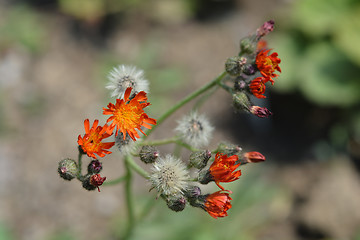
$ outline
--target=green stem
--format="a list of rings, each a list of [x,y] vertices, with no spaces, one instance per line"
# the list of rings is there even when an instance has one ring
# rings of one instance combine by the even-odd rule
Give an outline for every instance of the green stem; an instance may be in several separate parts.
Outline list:
[[[142,146],[146,145],[150,145],[154,146],[163,145],[167,144],[174,143],[178,140],[178,137],[171,137],[173,138],[161,139],[163,140],[149,141],[145,141],[138,144]]]
[[[77,178],[81,181],[83,180],[82,171],[82,155],[83,155],[81,151],[80,150],[79,148],[78,159],[78,169]]]
[[[125,160],[130,168],[131,168],[140,175],[147,179],[149,178],[149,173],[142,168],[130,157],[126,156],[125,159]]]
[[[227,73],[224,70],[224,72],[214,79],[207,84],[190,94],[176,104],[166,112],[159,118],[157,120],[157,124],[152,127],[152,129],[149,129],[143,139],[146,139],[150,134],[153,131],[165,120],[176,111],[184,105],[201,94],[205,92],[218,84],[223,78]]]
[[[177,143],[177,144],[186,148],[192,151],[193,152],[199,151],[199,149],[193,147],[179,140],[175,142]]]
[[[125,180],[126,180],[126,176],[122,176],[120,177],[110,181],[105,181],[103,184],[103,186],[108,186],[117,184]]]
[[[125,167],[126,171],[125,180],[126,180],[125,185],[125,190],[126,202],[128,214],[128,222],[127,229],[126,231],[123,239],[127,239],[132,235],[134,228],[135,224],[134,209],[134,204],[131,186],[132,182],[132,172],[130,168],[131,157],[127,155],[126,157],[125,155]]]

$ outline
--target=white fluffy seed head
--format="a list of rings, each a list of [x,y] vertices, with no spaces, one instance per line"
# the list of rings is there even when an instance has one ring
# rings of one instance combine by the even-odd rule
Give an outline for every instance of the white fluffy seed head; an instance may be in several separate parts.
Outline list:
[[[144,74],[143,70],[139,70],[134,66],[120,65],[114,68],[109,72],[108,77],[109,82],[106,86],[107,89],[112,90],[111,97],[123,98],[125,91],[128,87],[132,87],[135,92],[145,91],[147,94],[149,90],[149,82],[144,78]]]
[[[115,143],[121,154],[125,154],[123,155],[130,154],[134,151],[136,147],[135,148],[135,143],[127,133],[125,138],[124,140],[123,133],[120,131],[118,131],[118,135],[116,136],[115,137]]]
[[[214,129],[204,115],[198,115],[197,112],[191,112],[190,114],[185,116],[179,121],[178,120],[178,125],[175,130],[183,141],[188,144],[197,148],[207,146],[212,136],[212,133]]]
[[[152,172],[150,176],[150,180],[152,184],[152,187],[156,189],[158,193],[164,195],[168,198],[172,198],[177,197],[183,195],[186,190],[187,190],[189,186],[188,182],[190,178],[189,172],[186,167],[186,166],[181,160],[170,155],[163,157],[159,157],[153,165]]]

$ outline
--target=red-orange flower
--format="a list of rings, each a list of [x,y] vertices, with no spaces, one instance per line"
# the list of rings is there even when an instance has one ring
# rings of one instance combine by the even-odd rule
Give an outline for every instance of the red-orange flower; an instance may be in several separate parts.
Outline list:
[[[136,94],[131,100],[129,98],[132,90],[131,86],[125,90],[124,99],[116,99],[116,103],[115,105],[111,103],[107,104],[108,109],[103,108],[103,114],[108,115],[112,115],[107,120],[107,122],[112,122],[110,125],[110,131],[113,131],[116,126],[116,136],[120,130],[122,132],[125,140],[127,132],[131,138],[136,142],[136,138],[141,138],[136,130],[137,128],[141,133],[145,134],[141,128],[142,126],[146,128],[151,129],[152,126],[148,124],[156,124],[156,120],[148,117],[148,115],[144,112],[144,108],[150,105],[147,101],[146,92],[142,91]]]
[[[262,95],[266,92],[265,91],[266,88],[264,83],[265,79],[264,77],[257,77],[250,82],[249,86],[250,90],[255,97],[260,98],[266,98],[266,96]]]
[[[230,193],[227,193],[222,191],[218,191],[214,193],[207,195],[206,199],[204,203],[204,208],[209,214],[211,216],[217,219],[219,217],[224,217],[228,215],[227,212],[232,206],[230,202],[233,199],[228,194],[233,192],[226,190],[224,190]]]
[[[99,120],[95,120],[91,128],[90,127],[89,122],[89,118],[84,121],[85,134],[82,138],[80,134],[78,137],[78,143],[81,147],[82,149],[88,156],[96,159],[95,153],[96,154],[100,157],[104,157],[106,153],[107,154],[110,154],[111,152],[105,149],[110,149],[115,143],[116,142],[111,142],[103,143],[102,140],[112,135],[107,133],[109,127],[106,123],[103,127],[99,126],[98,127]]]
[[[268,55],[270,49],[266,50],[263,50],[258,53],[256,57],[256,63],[257,67],[262,75],[264,76],[266,81],[264,83],[268,81],[269,81],[273,84],[274,82],[272,78],[278,76],[278,74],[274,74],[275,70],[281,72],[281,70],[279,66],[279,64],[281,61],[281,59],[277,57],[279,55],[275,52],[270,55]]]
[[[235,164],[238,160],[238,156],[234,155],[229,157],[220,153],[217,153],[214,161],[210,167],[209,171],[212,178],[219,187],[223,190],[225,189],[218,183],[223,182],[231,182],[237,180],[241,174],[241,170],[235,171],[238,166],[239,168],[240,164],[241,163]]]

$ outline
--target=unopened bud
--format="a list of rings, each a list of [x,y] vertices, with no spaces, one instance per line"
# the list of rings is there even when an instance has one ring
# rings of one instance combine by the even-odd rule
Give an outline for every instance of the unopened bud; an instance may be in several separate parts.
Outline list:
[[[199,172],[198,177],[198,182],[202,184],[207,184],[215,179],[213,177],[211,174],[210,170],[208,168],[207,170],[203,170]]]
[[[101,177],[100,174],[96,174],[92,175],[88,174],[83,181],[82,186],[86,189],[90,191],[95,190],[97,187],[99,192],[100,192],[99,186],[101,186],[106,179],[106,177]]]
[[[208,161],[211,157],[211,152],[208,150],[205,150],[201,151],[193,152],[190,156],[190,166],[198,169],[202,169],[203,168],[207,165]]]
[[[272,112],[267,109],[268,108],[256,106],[251,106],[250,108],[250,112],[254,115],[255,115],[261,118],[266,118],[270,116],[271,114],[272,116]]]
[[[276,23],[272,20],[268,20],[270,21],[265,22],[261,27],[257,29],[256,34],[258,39],[259,39],[264,36],[273,31],[274,27],[274,23]]]
[[[223,142],[219,144],[217,148],[217,152],[219,152],[223,154],[228,156],[239,155],[241,153],[242,149],[241,147],[230,143],[228,143]]]
[[[100,161],[96,160],[92,160],[88,166],[88,173],[91,174],[95,174],[100,173],[100,172],[102,169],[102,163]]]
[[[254,152],[248,152],[243,154],[241,161],[241,163],[255,163],[265,161],[265,155],[264,157],[261,153],[253,151]]]
[[[257,70],[253,64],[248,64],[244,66],[243,72],[247,75],[251,75],[255,74]]]
[[[245,111],[250,112],[250,109],[252,105],[248,96],[244,91],[241,91],[234,94],[233,95],[233,105],[236,110],[241,111]]]
[[[243,72],[244,68],[245,63],[246,65],[247,59],[244,57],[240,57],[236,56],[228,59],[227,60],[225,64],[225,70],[231,75],[236,76],[240,75]]]
[[[62,179],[69,180],[69,181],[76,177],[76,176],[78,172],[78,168],[76,163],[74,160],[67,158],[68,159],[64,159],[59,162],[58,171],[59,174]]]
[[[159,151],[153,146],[152,146],[147,145],[142,147],[139,154],[140,156],[140,160],[147,164],[150,163],[154,163],[155,161],[159,156]]]
[[[172,210],[176,212],[183,211],[186,205],[186,200],[182,195],[180,198],[176,199],[168,199],[167,202],[167,206]]]
[[[255,38],[256,38],[255,35],[252,36],[244,38],[240,41],[240,47],[241,53],[246,54],[253,54],[256,50],[257,46],[257,42]]]
[[[201,191],[200,187],[196,186],[192,186],[190,187],[189,187],[185,193],[185,195],[188,199],[192,199],[196,198],[201,195]]]

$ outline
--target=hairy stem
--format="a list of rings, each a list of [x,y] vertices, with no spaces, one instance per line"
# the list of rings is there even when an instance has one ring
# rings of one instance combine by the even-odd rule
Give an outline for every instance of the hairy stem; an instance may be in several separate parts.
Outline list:
[[[128,216],[128,222],[127,229],[126,231],[123,239],[127,239],[131,236],[135,226],[134,207],[133,203],[134,204],[131,186],[132,182],[132,177],[133,179],[132,173],[129,162],[131,162],[131,157],[127,155],[126,157],[125,155],[125,167],[126,171],[125,180],[125,193],[126,201]]]

